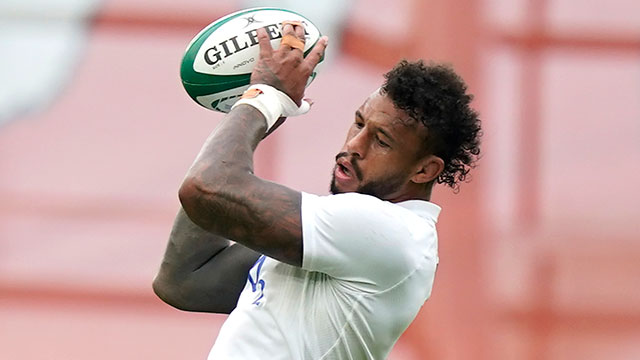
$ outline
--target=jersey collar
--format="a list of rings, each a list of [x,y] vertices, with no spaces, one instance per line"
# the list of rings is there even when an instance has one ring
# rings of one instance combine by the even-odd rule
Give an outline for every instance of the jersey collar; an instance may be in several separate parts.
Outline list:
[[[424,218],[433,219],[436,223],[441,210],[441,207],[432,202],[421,200],[407,200],[396,204],[411,211]]]

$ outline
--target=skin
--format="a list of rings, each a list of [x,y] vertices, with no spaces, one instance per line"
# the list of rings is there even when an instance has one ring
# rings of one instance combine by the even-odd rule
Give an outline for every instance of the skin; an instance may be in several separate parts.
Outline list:
[[[153,288],[158,297],[167,303],[181,310],[190,311],[224,313],[229,313],[235,308],[237,301],[246,281],[248,271],[258,258],[260,254],[240,244],[231,244],[229,240],[204,230],[192,222],[181,207],[175,219],[161,267],[153,283]]]
[[[295,266],[301,266],[303,250],[301,215],[301,192],[259,178],[253,174],[253,153],[266,131],[266,123],[262,114],[251,106],[241,105],[231,111],[207,140],[180,187],[179,196],[182,207],[176,217],[162,265],[154,281],[154,290],[159,297],[171,305],[184,310],[229,313],[234,307],[246,281],[247,272],[261,254]],[[388,97],[376,90],[358,110],[334,169],[332,187],[335,192],[361,191],[394,202],[412,199],[429,199],[433,181],[443,169],[443,161],[432,155],[421,155],[422,140],[426,130],[396,108]],[[274,51],[264,31],[259,31],[260,57],[251,77],[251,82],[270,85],[286,93],[299,105],[302,100],[307,79],[321,58],[327,45],[327,38],[321,39],[305,59],[300,49],[293,49],[285,45]],[[282,32],[304,39],[303,28],[286,24]]]
[[[396,108],[390,98],[378,90],[372,94],[356,112],[354,121],[348,131],[345,143],[341,151],[336,157],[337,164],[334,168],[331,186],[332,193],[353,192],[365,193],[392,202],[399,202],[412,199],[429,200],[434,180],[444,168],[444,162],[437,156],[423,153],[424,141],[427,135],[427,129],[421,124],[412,119],[404,112]]]

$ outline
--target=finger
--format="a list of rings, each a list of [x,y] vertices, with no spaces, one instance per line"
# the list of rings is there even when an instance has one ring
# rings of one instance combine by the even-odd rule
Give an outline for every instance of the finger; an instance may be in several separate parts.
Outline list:
[[[260,53],[259,54],[260,58],[270,58],[272,57],[273,49],[271,45],[269,36],[267,34],[266,30],[263,28],[258,28],[257,31],[259,45],[260,49]]]
[[[284,20],[286,21],[282,21],[281,25],[283,29],[287,24],[292,26],[294,28],[294,32],[295,32],[295,28],[298,27],[304,26],[302,22],[301,21],[289,20]]]
[[[295,31],[293,25],[292,26],[291,22],[288,22],[284,21],[282,27],[282,38],[284,38],[288,36],[294,36],[295,38]],[[291,48],[291,46],[285,42],[281,42],[280,48],[281,46],[281,48],[286,46],[287,48]]]
[[[294,27],[296,37],[302,41],[304,42],[305,40],[305,32],[304,25],[300,24],[300,25]]]
[[[311,51],[305,58],[305,62],[311,71],[313,70],[322,59],[324,55],[326,48],[328,44],[328,36],[324,36],[320,38]]]
[[[295,32],[293,24],[290,22],[283,22],[282,28],[282,32],[283,36],[286,35],[295,35]]]

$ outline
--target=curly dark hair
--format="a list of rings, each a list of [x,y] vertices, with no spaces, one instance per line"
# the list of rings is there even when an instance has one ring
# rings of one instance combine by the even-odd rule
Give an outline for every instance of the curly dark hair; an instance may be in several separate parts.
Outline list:
[[[386,80],[381,89],[383,94],[388,95],[396,107],[424,125],[428,131],[425,150],[441,158],[444,162],[444,169],[435,181],[445,184],[457,191],[459,187],[458,182],[464,181],[471,168],[474,168],[480,152],[481,123],[476,112],[469,106],[474,96],[466,93],[467,86],[451,67],[441,64],[430,63],[426,64],[421,60],[414,62],[402,60],[394,68],[384,75]]]

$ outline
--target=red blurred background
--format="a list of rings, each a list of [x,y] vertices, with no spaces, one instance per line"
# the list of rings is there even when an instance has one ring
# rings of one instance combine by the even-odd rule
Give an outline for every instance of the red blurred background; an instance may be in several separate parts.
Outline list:
[[[640,210],[640,3],[634,0],[456,0],[356,0],[330,6],[344,20],[335,26],[328,60],[307,93],[316,102],[310,115],[292,119],[259,147],[255,168],[260,175],[304,191],[326,194],[333,157],[340,147],[356,108],[383,80],[381,75],[402,58],[424,58],[451,63],[469,84],[484,123],[483,157],[471,180],[457,195],[442,186],[433,200],[444,208],[439,222],[441,260],[432,297],[393,351],[389,359],[640,359]],[[179,82],[178,65],[187,42],[207,23],[246,4],[238,2],[104,0],[75,17],[59,11],[25,11],[9,0],[0,19],[16,24],[11,34],[18,46],[26,25],[45,27],[78,21],[80,50],[70,64],[52,73],[64,73],[48,103],[36,93],[25,104],[39,107],[6,115],[0,127],[0,359],[204,359],[225,316],[179,312],[162,303],[152,294],[151,283],[161,259],[178,202],[177,187],[201,145],[222,115],[200,107],[187,97]],[[2,96],[18,96],[18,85],[34,80],[35,67],[3,69]],[[39,55],[37,47],[27,50],[22,62]],[[53,61],[33,65],[52,68]]]

